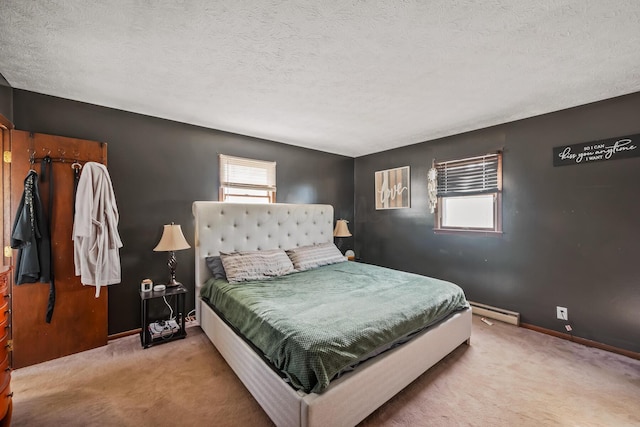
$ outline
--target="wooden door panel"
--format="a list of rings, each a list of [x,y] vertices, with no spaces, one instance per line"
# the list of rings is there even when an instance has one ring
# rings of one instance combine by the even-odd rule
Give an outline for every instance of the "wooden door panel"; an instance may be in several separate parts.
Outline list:
[[[2,265],[11,265],[11,258],[5,256],[4,247],[9,245],[10,243],[8,239],[10,232],[11,225],[9,221],[10,217],[10,209],[9,196],[11,187],[10,186],[10,165],[5,158],[5,152],[10,153],[10,130],[14,126],[0,114],[0,132],[2,135],[2,145],[3,157],[1,165],[2,165],[2,183],[1,188],[3,205],[1,210],[3,227],[3,240],[2,245],[3,249],[2,258]]]
[[[40,193],[46,215],[51,215],[51,242],[52,264],[55,279],[56,301],[51,324],[45,321],[49,292],[49,284],[41,283],[14,285],[12,289],[13,309],[13,366],[18,368],[104,345],[107,343],[107,287],[102,287],[100,298],[95,298],[95,287],[82,285],[79,277],[75,276],[74,269],[72,232],[73,222],[73,195],[74,175],[71,165],[76,158],[81,164],[88,161],[106,163],[106,144],[91,141],[11,130],[11,225],[23,191],[24,179],[32,166],[41,175],[41,166],[39,160],[31,165],[29,153],[35,151],[36,160],[48,154],[55,160],[52,164],[54,188],[52,213],[48,212],[49,188],[48,173],[45,184],[40,180]],[[14,250],[14,261],[18,255]]]

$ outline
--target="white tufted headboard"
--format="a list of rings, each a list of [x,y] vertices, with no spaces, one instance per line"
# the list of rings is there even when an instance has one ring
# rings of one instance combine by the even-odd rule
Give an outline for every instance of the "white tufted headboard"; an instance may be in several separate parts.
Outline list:
[[[333,209],[332,205],[308,204],[249,204],[202,201],[193,202],[192,208],[195,219],[195,265],[196,317],[200,319],[200,301],[199,297],[200,287],[212,276],[206,264],[205,257],[218,255],[220,251],[226,252],[252,250],[261,250],[281,248],[286,250],[296,247],[333,241]]]

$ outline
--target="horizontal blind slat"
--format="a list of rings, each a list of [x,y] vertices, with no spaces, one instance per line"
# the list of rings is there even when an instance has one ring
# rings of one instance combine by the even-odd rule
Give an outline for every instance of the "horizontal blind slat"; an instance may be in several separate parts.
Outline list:
[[[490,170],[497,170],[497,162],[486,162],[484,163],[470,164],[463,166],[443,166],[435,168],[439,171],[443,171],[445,170],[449,173],[455,174],[456,173],[468,173],[473,171]]]
[[[496,189],[492,189],[478,190],[472,189],[464,190],[456,189],[456,192],[448,192],[438,193],[438,197],[445,197],[466,196],[470,196],[486,194],[495,193]]]
[[[443,174],[443,180],[446,180],[450,182],[457,181],[473,180],[482,179],[489,180],[494,179],[492,180],[497,180],[498,175],[497,171],[488,171],[490,172],[483,173],[481,172],[477,174],[468,174],[464,175],[460,174],[454,175]]]
[[[276,186],[258,185],[244,184],[234,183],[222,182],[220,186],[231,189],[240,189],[247,190],[245,189],[255,190],[259,190],[276,191]]]

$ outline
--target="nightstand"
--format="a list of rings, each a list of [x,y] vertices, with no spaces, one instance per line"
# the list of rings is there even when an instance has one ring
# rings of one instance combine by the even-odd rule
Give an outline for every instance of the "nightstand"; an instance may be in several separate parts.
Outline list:
[[[186,337],[185,320],[185,301],[188,290],[181,285],[174,287],[170,287],[163,291],[159,291],[139,292],[141,300],[141,330],[140,334],[141,344],[144,348]],[[150,302],[156,299],[163,299],[163,297],[172,308],[177,327],[172,327],[167,318],[151,318],[149,307]]]

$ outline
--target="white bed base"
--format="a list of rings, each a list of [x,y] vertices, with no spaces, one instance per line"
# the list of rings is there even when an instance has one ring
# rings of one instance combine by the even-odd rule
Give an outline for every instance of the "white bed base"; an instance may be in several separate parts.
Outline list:
[[[324,392],[319,394],[296,391],[278,376],[245,341],[220,319],[214,311],[197,297],[196,310],[200,326],[236,374],[277,426],[353,426],[359,422],[461,344],[469,341],[471,333],[471,310],[465,310],[428,329],[409,342],[364,363],[355,370],[332,382]],[[213,202],[195,202],[193,208],[196,224],[196,293],[210,275],[204,259],[221,251],[288,248],[332,240],[333,208],[328,205],[250,205]]]

